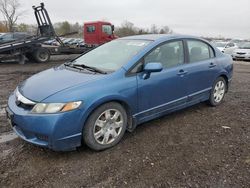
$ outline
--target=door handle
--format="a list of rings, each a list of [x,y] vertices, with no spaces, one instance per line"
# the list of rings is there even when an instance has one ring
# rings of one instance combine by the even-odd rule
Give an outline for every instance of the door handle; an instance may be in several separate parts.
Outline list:
[[[183,76],[185,75],[189,72],[182,69],[178,71],[180,72],[176,73],[178,74],[176,75]]]
[[[212,67],[218,66],[216,64],[211,62],[209,65],[209,68],[214,68]]]

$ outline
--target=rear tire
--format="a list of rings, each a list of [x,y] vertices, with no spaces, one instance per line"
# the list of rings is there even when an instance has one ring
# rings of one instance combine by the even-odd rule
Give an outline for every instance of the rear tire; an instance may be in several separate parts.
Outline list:
[[[224,78],[222,77],[218,77],[214,83],[210,94],[210,99],[209,97],[208,103],[212,106],[216,106],[220,105],[223,101],[225,94],[227,90],[227,84]]]
[[[110,102],[103,105],[97,108],[89,117],[85,125],[84,124],[83,135],[83,140],[86,145],[92,149],[98,151],[110,148],[116,145],[122,138],[126,130],[127,124],[127,114],[123,107],[118,103],[114,102]]]
[[[49,61],[50,59],[50,53],[48,49],[44,48],[39,48],[35,50],[32,54],[32,59],[37,62],[40,63],[45,63]]]

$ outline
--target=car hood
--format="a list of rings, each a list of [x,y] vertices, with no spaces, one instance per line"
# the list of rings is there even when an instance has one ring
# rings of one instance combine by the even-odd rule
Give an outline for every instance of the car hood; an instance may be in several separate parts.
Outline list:
[[[95,80],[104,76],[104,75],[88,73],[80,72],[66,69],[64,66],[62,66],[58,67],[52,68],[34,75],[26,80],[20,84],[18,88],[20,93],[27,98],[31,100],[36,102],[40,102],[50,96],[56,93],[69,88],[80,84],[84,84],[91,81]]]
[[[216,47],[221,51],[225,50],[224,49],[224,47]]]
[[[242,53],[246,53],[250,52],[250,49],[239,49],[241,48],[237,49],[234,51],[235,53],[239,52]]]

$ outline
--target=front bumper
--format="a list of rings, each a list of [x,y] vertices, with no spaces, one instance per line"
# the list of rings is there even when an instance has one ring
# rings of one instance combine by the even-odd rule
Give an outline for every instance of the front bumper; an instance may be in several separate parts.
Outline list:
[[[8,106],[6,109],[7,117],[13,129],[19,137],[28,142],[37,145],[45,147],[52,149],[56,151],[67,151],[72,150],[81,145],[82,135],[82,129],[83,125],[81,120],[82,114],[82,110],[75,110],[63,113],[49,114],[31,114],[30,111],[16,105],[13,93],[9,98],[8,102]]]
[[[233,54],[232,57],[233,59],[240,60],[250,60],[250,54],[246,54],[242,55],[238,54]]]

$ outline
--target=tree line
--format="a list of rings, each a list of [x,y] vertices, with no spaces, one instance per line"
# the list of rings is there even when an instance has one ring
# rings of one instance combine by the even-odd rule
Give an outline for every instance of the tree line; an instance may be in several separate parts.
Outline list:
[[[173,32],[168,26],[158,27],[154,24],[152,24],[150,28],[142,28],[136,27],[133,23],[128,21],[124,21],[120,26],[115,26],[115,30],[114,32],[117,36],[121,37],[133,35],[148,34],[168,34]],[[75,35],[82,35],[83,31],[83,25],[78,23],[79,22],[73,23],[71,23],[67,21],[62,21],[64,22],[58,22],[54,24],[53,25],[56,32],[59,36],[64,35],[70,33],[75,33]],[[0,21],[0,32],[26,32],[32,34],[36,34],[37,32],[37,28],[36,24],[24,24],[26,23],[15,24],[11,27],[11,31],[10,29],[4,21]]]
[[[36,34],[37,32],[37,26],[34,24],[27,24],[23,23],[17,24],[17,22],[25,13],[25,12],[22,8],[20,2],[20,0],[0,0],[0,13],[3,17],[4,18],[0,17],[0,33],[3,32],[12,32],[16,31],[21,32],[27,32],[31,34]],[[152,24],[150,28],[140,28],[136,26],[131,22],[127,21],[124,21],[120,26],[116,26],[115,29],[115,34],[119,37],[134,35],[145,34],[166,34],[173,33],[172,29],[167,26],[165,26],[159,27],[154,24]],[[64,35],[68,33],[76,32],[75,36],[81,37],[82,35],[83,29],[83,25],[82,25],[78,23],[70,23],[67,21],[63,21],[65,22],[59,22],[54,24],[54,26],[55,30],[58,35]],[[225,39],[221,36],[220,37],[216,37],[213,39]]]
[[[37,26],[34,24],[27,24],[23,23],[17,24],[18,19],[26,13],[23,9],[22,11],[21,5],[19,0],[0,0],[0,12],[3,16],[3,20],[0,20],[0,32],[27,32],[31,34],[36,34],[37,32]],[[128,21],[124,21],[121,25],[115,28],[115,34],[120,37],[132,35],[144,34],[148,34],[152,33],[155,34],[159,33],[161,34],[172,33],[172,31],[168,26],[158,27],[154,24],[149,28],[142,28],[136,27],[133,23]],[[82,35],[83,29],[83,25],[82,25],[78,23],[70,23],[67,21],[63,21],[65,22],[59,22],[54,24],[54,27],[56,32],[59,36],[74,32],[77,33],[74,35]]]
[[[133,23],[128,21],[124,21],[121,25],[116,28],[115,29],[115,34],[120,37],[128,36],[132,35],[149,34],[168,34],[173,33],[172,29],[171,29],[167,26],[159,27],[154,24],[152,24],[150,28],[142,28],[136,27]]]

